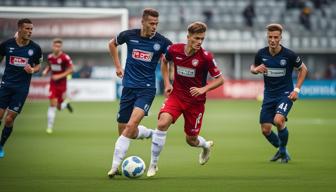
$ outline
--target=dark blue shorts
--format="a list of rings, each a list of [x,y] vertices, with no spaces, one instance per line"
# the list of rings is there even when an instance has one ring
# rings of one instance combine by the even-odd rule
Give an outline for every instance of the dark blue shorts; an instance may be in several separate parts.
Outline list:
[[[118,114],[117,121],[120,123],[127,123],[129,120],[132,113],[134,107],[137,107],[143,109],[145,113],[145,115],[147,115],[153,101],[156,93],[156,89],[154,88],[130,88],[124,87],[122,91],[122,93],[120,101],[120,108]]]
[[[293,102],[286,96],[280,96],[282,97],[273,98],[269,98],[265,97],[263,102],[260,114],[260,124],[265,123],[270,123],[274,124],[274,118],[276,114],[282,114],[286,119],[287,121],[287,116],[290,111],[293,104]]]
[[[1,85],[0,88],[0,108],[5,109],[7,109],[13,111],[17,113],[20,113],[27,97],[29,92],[29,88],[21,87],[8,87],[4,85]]]

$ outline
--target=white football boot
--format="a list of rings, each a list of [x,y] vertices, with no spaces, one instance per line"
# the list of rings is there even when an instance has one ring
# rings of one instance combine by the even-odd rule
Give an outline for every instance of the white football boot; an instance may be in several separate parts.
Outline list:
[[[118,175],[122,175],[121,174],[118,169],[116,170],[111,169],[108,173],[108,176],[111,180],[114,176]]]
[[[211,147],[213,147],[214,143],[213,141],[207,141],[207,142],[209,146],[209,148],[203,148],[203,149],[199,156],[199,163],[202,165],[206,164],[210,157]]]
[[[158,170],[158,166],[156,165],[150,165],[147,172],[147,177],[151,177],[155,176],[155,175]]]

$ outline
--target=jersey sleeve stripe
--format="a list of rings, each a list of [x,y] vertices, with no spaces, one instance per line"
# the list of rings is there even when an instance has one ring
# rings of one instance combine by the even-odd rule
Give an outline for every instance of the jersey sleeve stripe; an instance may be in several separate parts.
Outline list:
[[[217,75],[212,77],[214,78],[218,77],[223,74],[221,73],[220,73]]]
[[[301,69],[303,65],[303,63],[300,63],[302,64],[298,67],[295,67],[295,69]]]

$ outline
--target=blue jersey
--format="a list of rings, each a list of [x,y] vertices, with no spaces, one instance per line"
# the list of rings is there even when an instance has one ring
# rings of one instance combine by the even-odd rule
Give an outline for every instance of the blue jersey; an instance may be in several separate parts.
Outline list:
[[[20,47],[16,42],[15,38],[12,38],[5,41],[0,44],[0,57],[6,57],[5,65],[5,69],[1,84],[10,87],[16,87],[29,88],[30,83],[32,75],[27,73],[23,68],[28,64],[33,67],[41,63],[42,59],[42,52],[40,46],[31,40],[28,45]]]
[[[281,50],[277,55],[272,56],[269,51],[269,46],[259,50],[255,57],[255,67],[261,64],[265,65],[268,71],[264,76],[265,89],[264,92],[265,97],[275,97],[287,95],[293,90],[293,83],[292,76],[293,68],[300,68],[302,64],[300,57],[296,55],[293,51],[282,46]]]
[[[115,42],[119,45],[125,43],[127,44],[127,57],[124,76],[123,79],[123,86],[131,88],[155,88],[155,71],[156,67],[159,62],[161,55],[166,53],[169,45],[173,43],[169,40],[157,32],[154,36],[148,38],[140,36],[140,29],[133,29],[121,32],[117,37]]]

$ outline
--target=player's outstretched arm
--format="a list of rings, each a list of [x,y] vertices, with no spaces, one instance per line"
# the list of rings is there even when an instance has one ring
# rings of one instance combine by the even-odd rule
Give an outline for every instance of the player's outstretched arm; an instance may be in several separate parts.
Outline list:
[[[303,62],[298,70],[297,82],[294,89],[290,94],[290,95],[287,97],[293,101],[297,100],[298,98],[299,93],[302,85],[308,73],[308,70],[305,64]]]
[[[224,79],[222,75],[218,75],[220,76],[215,77],[215,79],[205,86],[200,88],[195,87],[191,87],[190,90],[191,95],[195,97],[201,95],[218,87],[222,85],[223,83],[224,85]]]
[[[123,69],[122,68],[122,64],[121,66],[120,61],[118,53],[117,43],[115,42],[116,40],[116,38],[114,38],[110,40],[108,46],[109,44],[109,51],[112,58],[113,59],[116,70],[116,75],[121,78],[123,77],[124,73]]]

